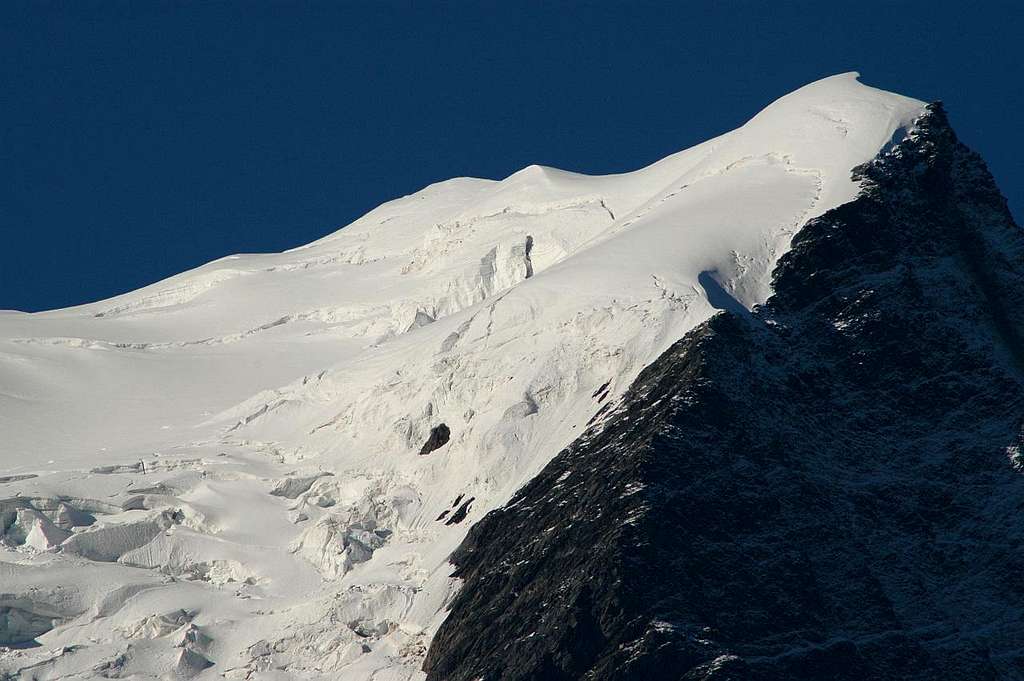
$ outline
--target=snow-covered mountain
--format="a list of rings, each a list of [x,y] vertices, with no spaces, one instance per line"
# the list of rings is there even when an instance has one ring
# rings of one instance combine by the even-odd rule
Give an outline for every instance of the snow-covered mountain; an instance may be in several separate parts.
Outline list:
[[[921,143],[915,125],[933,115],[922,102],[863,86],[852,73],[820,80],[777,100],[741,128],[631,173],[596,178],[532,165],[502,181],[456,178],[383,205],[333,235],[286,253],[231,256],[112,300],[43,314],[0,314],[0,646],[0,672],[19,678],[161,677],[303,679],[419,679],[434,635],[456,605],[428,664],[433,678],[476,678],[486,670],[464,668],[466,606],[490,599],[477,568],[458,567],[469,580],[463,593],[448,556],[468,552],[467,530],[529,483],[540,486],[571,442],[576,449],[623,420],[640,393],[626,390],[643,371],[720,310],[770,325],[776,318],[755,309],[773,296],[773,271],[799,231],[862,200],[866,175],[853,169]],[[488,545],[490,554],[529,557],[523,535],[500,531],[519,545]],[[520,524],[538,535],[562,536],[573,522],[566,516],[548,526]],[[809,287],[829,268],[791,265],[799,249],[787,261]],[[516,644],[469,619],[482,639],[516,652]],[[607,459],[580,457],[581,465],[614,471]],[[601,504],[601,487],[573,497]],[[665,390],[660,399],[686,401],[686,390]],[[718,641],[717,657],[743,654]],[[524,671],[499,678],[552,678]],[[520,494],[512,509],[532,509]]]
[[[940,106],[931,106],[906,140],[856,171],[863,184],[858,198],[807,223],[775,269],[772,298],[751,314],[719,314],[692,331],[643,371],[606,420],[563,451],[506,506],[479,521],[452,558],[463,584],[427,656],[428,679],[727,681],[910,681],[1024,679],[1024,595],[1019,586],[1024,546],[1024,432],[1024,319],[1020,283],[1024,270],[1024,237],[980,158],[958,142]]]

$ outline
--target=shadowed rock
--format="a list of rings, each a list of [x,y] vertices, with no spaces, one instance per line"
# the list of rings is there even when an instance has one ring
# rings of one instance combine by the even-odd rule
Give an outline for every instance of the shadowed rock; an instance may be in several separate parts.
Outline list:
[[[438,449],[448,443],[450,439],[450,430],[443,422],[431,429],[429,437],[422,447],[419,453],[421,455],[426,455]]]

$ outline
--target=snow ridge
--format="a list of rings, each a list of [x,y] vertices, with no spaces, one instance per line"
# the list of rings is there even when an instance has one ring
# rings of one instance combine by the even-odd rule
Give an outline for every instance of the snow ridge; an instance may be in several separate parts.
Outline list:
[[[502,503],[595,420],[606,418],[616,398],[646,365],[727,301],[749,311],[769,297],[771,271],[801,225],[857,195],[851,172],[913,126],[923,104],[862,85],[852,73],[810,84],[774,103],[737,130],[631,173],[592,177],[533,165],[499,182],[461,177],[390,202],[318,242],[281,254],[231,256],[113,300],[40,314],[0,316],[0,429],[3,433],[0,498],[110,499],[114,507],[81,526],[58,522],[54,510],[0,505],[6,546],[0,553],[12,623],[0,631],[0,645],[38,640],[42,647],[3,653],[0,670],[29,668],[52,677],[101,667],[155,679],[173,668],[184,676],[245,678],[275,670],[280,678],[420,679],[423,657],[454,590],[447,557],[482,514]],[[434,449],[423,447],[443,425],[449,436]]]

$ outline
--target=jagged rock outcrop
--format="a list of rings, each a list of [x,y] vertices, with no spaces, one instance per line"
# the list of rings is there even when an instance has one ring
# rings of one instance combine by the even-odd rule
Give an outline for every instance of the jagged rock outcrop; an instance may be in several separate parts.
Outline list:
[[[958,142],[939,105],[932,105],[908,138],[857,171],[864,185],[859,198],[807,223],[775,270],[773,299],[749,317],[723,312],[684,337],[640,375],[610,415],[559,455],[506,506],[478,522],[452,558],[463,584],[424,664],[430,681],[621,680],[845,680],[1024,679],[1024,521],[1021,420],[1024,415],[1024,314],[1020,301],[1024,264],[1024,238],[981,159]]]
[[[449,442],[451,433],[449,428],[444,422],[431,428],[428,438],[421,448],[419,455],[426,455],[442,447]]]

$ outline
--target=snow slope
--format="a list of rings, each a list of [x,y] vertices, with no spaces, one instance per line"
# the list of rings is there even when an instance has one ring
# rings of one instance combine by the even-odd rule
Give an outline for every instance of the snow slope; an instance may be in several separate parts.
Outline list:
[[[0,656],[0,672],[29,668],[37,678],[107,675],[251,678],[414,679],[454,588],[446,558],[475,520],[505,501],[604,410],[646,365],[720,307],[751,308],[767,299],[771,269],[804,222],[856,196],[850,171],[905,134],[924,104],[865,86],[851,73],[818,81],[780,99],[738,129],[630,174],[592,177],[532,165],[499,182],[461,177],[385,204],[318,242],[280,254],[231,256],[117,298],[66,310],[0,316],[0,523],[6,537],[0,556],[0,643],[20,644]],[[451,440],[422,457],[421,447],[443,422]]]

